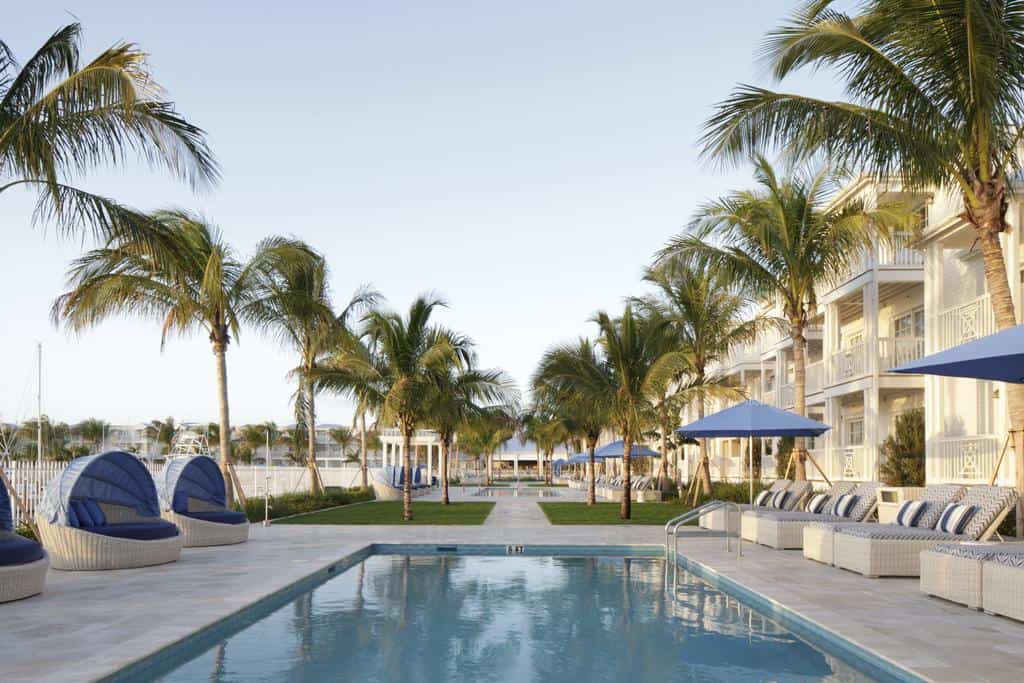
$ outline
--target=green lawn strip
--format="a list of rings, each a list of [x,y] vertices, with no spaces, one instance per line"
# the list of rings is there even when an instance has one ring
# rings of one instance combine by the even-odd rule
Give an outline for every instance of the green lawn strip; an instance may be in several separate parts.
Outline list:
[[[455,502],[445,506],[438,502],[413,502],[413,520],[409,522],[402,521],[402,501],[380,501],[318,512],[281,520],[275,524],[343,525],[347,524],[376,525],[480,525],[484,522],[494,506],[495,502]]]
[[[624,520],[619,517],[620,504],[611,502],[597,503],[589,508],[584,502],[539,502],[538,504],[551,523],[555,525],[616,525],[621,524],[644,525],[663,525],[669,520],[686,512],[690,508],[677,503],[654,502],[648,503],[633,503],[631,507],[631,520]]]

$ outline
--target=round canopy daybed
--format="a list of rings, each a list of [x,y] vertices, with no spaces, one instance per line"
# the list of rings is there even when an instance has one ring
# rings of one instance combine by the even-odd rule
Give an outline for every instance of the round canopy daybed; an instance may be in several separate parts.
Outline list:
[[[245,542],[249,534],[249,521],[244,513],[227,509],[225,481],[216,461],[208,455],[196,455],[171,459],[158,476],[156,482],[161,504],[163,518],[179,527],[183,536],[185,547],[196,547],[235,544]]]
[[[49,563],[42,546],[38,543],[14,533],[12,504],[7,490],[0,477],[0,603],[9,602],[38,594],[43,591]]]
[[[53,568],[68,570],[120,569],[161,564],[179,560],[183,537],[175,525],[161,518],[156,486],[147,468],[135,455],[119,451],[76,458],[49,483],[36,517],[42,543],[49,552]]]

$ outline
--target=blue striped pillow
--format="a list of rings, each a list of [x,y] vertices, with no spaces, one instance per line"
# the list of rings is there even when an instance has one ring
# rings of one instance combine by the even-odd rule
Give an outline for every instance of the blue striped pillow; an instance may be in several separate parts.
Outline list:
[[[759,493],[754,502],[754,506],[760,507],[767,506],[772,495],[771,491],[766,490]]]
[[[858,496],[851,494],[841,495],[837,500],[833,508],[833,514],[842,517],[848,517],[853,510],[857,502]]]
[[[898,525],[906,527],[916,527],[922,516],[927,506],[927,502],[918,500],[917,501],[911,500],[902,503],[897,513],[895,522]]]
[[[963,533],[968,523],[976,510],[975,506],[965,505],[959,505],[954,503],[948,505],[943,512],[938,523],[937,528],[941,532],[959,535]]]
[[[818,514],[822,513],[828,500],[829,496],[826,494],[818,494],[813,496],[807,506],[807,511],[813,514]]]
[[[775,493],[770,502],[771,507],[782,510],[785,509],[785,505],[790,494],[788,491],[780,491]]]

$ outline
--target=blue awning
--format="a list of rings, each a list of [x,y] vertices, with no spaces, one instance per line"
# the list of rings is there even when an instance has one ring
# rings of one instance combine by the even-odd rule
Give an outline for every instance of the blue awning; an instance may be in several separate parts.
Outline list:
[[[819,436],[831,427],[785,410],[764,404],[757,401],[749,400],[675,430],[685,437],[699,438],[742,437],[752,437]]]
[[[221,507],[226,507],[226,488],[223,476],[215,460],[208,455],[196,455],[188,457],[176,457],[169,461],[157,477],[156,483],[162,509],[181,513],[188,512],[188,499],[192,498],[208,502]]]
[[[13,515],[12,502],[4,484],[2,479],[0,479],[0,531],[13,531]]]
[[[618,440],[599,448],[594,454],[603,458],[623,458],[624,444],[623,440]],[[659,453],[641,445],[633,444],[630,450],[630,458],[658,457]]]
[[[1014,383],[1024,383],[1024,324],[919,359],[895,368],[893,372],[911,374],[925,374],[999,381]]]
[[[67,467],[50,481],[37,511],[52,524],[67,526],[67,510],[70,499],[89,498],[102,502],[133,508],[142,517],[160,517],[160,510],[156,486],[148,469],[135,455],[120,451],[110,451],[105,453],[77,458],[71,461]]]

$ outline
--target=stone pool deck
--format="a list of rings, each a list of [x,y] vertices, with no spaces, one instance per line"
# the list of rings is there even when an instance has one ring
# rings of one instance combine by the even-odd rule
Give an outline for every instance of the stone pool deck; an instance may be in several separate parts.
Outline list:
[[[497,504],[486,524],[478,527],[436,526],[253,526],[250,543],[232,547],[185,550],[179,562],[158,567],[110,572],[50,572],[44,595],[0,606],[0,681],[85,681],[104,677],[374,543],[573,545],[662,545],[663,529],[653,526],[551,526],[537,509],[535,496],[493,498]],[[680,541],[680,553],[927,679],[942,681],[1019,681],[1024,667],[1024,624],[985,614],[919,594],[916,579],[870,579],[805,560],[799,551],[776,551],[745,543],[743,559],[726,552],[723,537],[689,528]],[[470,497],[456,490],[454,498]],[[577,496],[565,491],[563,499]]]

